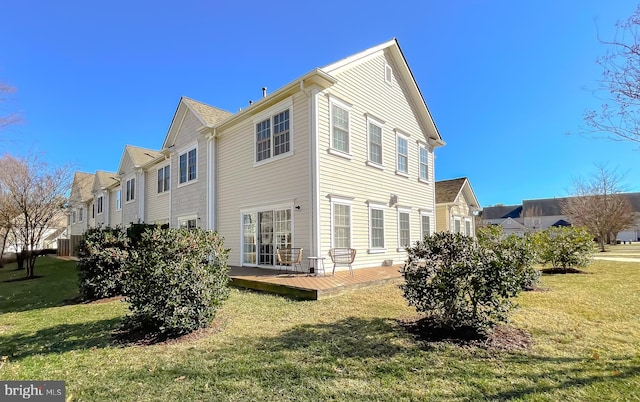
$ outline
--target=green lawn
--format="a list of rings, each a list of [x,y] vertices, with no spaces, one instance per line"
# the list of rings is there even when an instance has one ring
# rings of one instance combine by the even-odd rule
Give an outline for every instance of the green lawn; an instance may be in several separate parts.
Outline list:
[[[640,258],[640,242],[633,242],[635,243],[627,244],[609,245],[605,246],[605,253],[596,252],[594,256],[601,257],[625,257]]]
[[[640,263],[595,261],[586,274],[544,276],[542,285],[547,291],[525,293],[518,299],[521,307],[513,316],[512,324],[531,333],[535,343],[528,352],[500,353],[446,344],[421,344],[405,333],[395,319],[412,314],[395,285],[355,291],[347,295],[319,301],[303,302],[233,289],[221,313],[216,329],[197,339],[152,346],[114,346],[110,335],[127,309],[121,301],[92,304],[65,304],[64,300],[74,297],[75,264],[42,258],[35,272],[44,277],[31,281],[3,282],[17,274],[10,266],[0,269],[0,356],[9,356],[0,371],[0,380],[27,379],[66,380],[67,396],[74,400],[95,401],[306,400],[499,400],[503,399],[559,401],[640,400]]]

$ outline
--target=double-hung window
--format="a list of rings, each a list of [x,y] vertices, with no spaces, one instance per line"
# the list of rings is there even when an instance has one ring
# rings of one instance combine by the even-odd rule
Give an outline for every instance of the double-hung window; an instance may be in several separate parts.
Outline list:
[[[126,181],[126,196],[125,201],[127,202],[135,200],[135,177]]]
[[[398,247],[399,251],[410,245],[410,213],[407,211],[402,211],[398,210]]]
[[[255,122],[255,163],[262,162],[275,158],[289,154],[292,150],[291,114],[289,108],[286,109]]]
[[[471,220],[467,219],[465,219],[465,235],[473,237],[472,228],[472,224]]]
[[[454,233],[461,233],[461,222],[460,218],[456,218],[458,217],[454,218]]]
[[[367,116],[368,144],[368,161],[377,166],[382,166],[383,162],[383,149],[382,145],[383,129],[383,123],[375,120]]]
[[[331,146],[331,150],[337,151],[343,154],[350,154],[350,107],[347,105],[334,99],[331,99],[330,104]]]
[[[351,248],[351,236],[352,232],[351,225],[351,216],[352,200],[350,199],[336,198],[332,197],[331,202],[331,214],[332,236],[332,247],[345,248]]]
[[[370,228],[369,233],[369,253],[376,253],[385,252],[385,236],[384,223],[385,219],[384,214],[384,205],[382,204],[369,203],[369,224]]]
[[[121,210],[122,204],[121,194],[121,190],[117,190],[116,195],[116,210]]]
[[[407,138],[403,136],[398,134],[397,137],[396,143],[397,163],[396,172],[400,174],[407,175],[408,173],[408,142]]]
[[[425,236],[429,236],[431,233],[431,229],[430,216],[425,214],[421,214],[420,216],[421,222],[421,236],[423,240]]]
[[[179,155],[179,183],[182,184],[195,180],[197,177],[197,148],[193,148]]]
[[[429,179],[428,160],[428,156],[429,152],[425,145],[419,145],[419,179],[422,181],[428,181]]]
[[[168,165],[158,169],[157,174],[157,193],[162,193],[170,190],[170,166]]]
[[[83,209],[81,206],[78,211],[78,222],[83,222]]]
[[[97,205],[97,214],[102,214],[103,212],[103,196],[99,196],[96,203]]]

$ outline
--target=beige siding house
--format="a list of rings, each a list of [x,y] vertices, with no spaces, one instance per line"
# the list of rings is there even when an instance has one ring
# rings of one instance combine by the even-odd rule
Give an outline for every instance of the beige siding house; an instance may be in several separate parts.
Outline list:
[[[108,189],[119,184],[118,174],[104,171],[96,171],[92,189],[95,220],[94,224],[96,227],[113,226],[110,215],[111,211],[109,207],[112,193]]]
[[[468,236],[475,236],[475,218],[480,210],[480,206],[473,190],[467,178],[462,178],[439,181],[435,183],[436,193],[436,231],[445,231],[464,234]]]
[[[121,221],[123,228],[132,224],[146,222],[144,214],[147,195],[145,191],[145,176],[144,167],[162,156],[160,152],[148,149],[126,145],[118,169],[118,175],[120,179],[121,203]]]
[[[276,249],[283,247],[303,247],[305,257],[324,257],[329,269],[328,250],[334,247],[349,247],[357,250],[354,268],[359,268],[401,263],[406,256],[405,247],[436,229],[436,186],[434,180],[434,149],[444,144],[396,39],[394,39],[324,67],[315,69],[268,94],[237,113],[231,113],[185,97],[181,97],[160,152],[126,146],[118,170],[119,184],[104,187],[109,194],[109,222],[126,226],[132,222],[169,223],[171,227],[200,227],[217,230],[225,239],[225,247],[230,248],[229,265],[276,269]],[[116,191],[121,191],[121,203],[116,202]]]
[[[75,172],[68,203],[69,221],[69,235],[82,235],[90,226],[90,219],[93,202],[93,196],[92,191],[95,178],[95,174],[80,172]]]

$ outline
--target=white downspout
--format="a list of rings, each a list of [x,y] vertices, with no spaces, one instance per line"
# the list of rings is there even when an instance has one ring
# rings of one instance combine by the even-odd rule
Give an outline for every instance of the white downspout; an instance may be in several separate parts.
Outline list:
[[[317,98],[318,92],[315,88],[310,91],[309,97],[310,121],[310,139],[311,145],[310,149],[311,155],[310,160],[311,166],[311,197],[310,201],[311,207],[311,212],[310,216],[311,222],[311,251],[311,255],[316,256],[322,256],[320,225],[320,184],[319,179],[320,175],[319,156],[318,119],[318,107]]]
[[[207,216],[208,220],[207,225],[208,225],[207,229],[212,230],[217,230],[217,187],[216,152],[217,152],[215,132],[207,135],[207,168],[208,172],[207,187]]]
[[[138,179],[136,180],[138,189],[136,196],[138,200],[138,221],[145,224],[145,217],[144,213],[145,209],[145,177],[144,170],[140,169],[137,173]]]

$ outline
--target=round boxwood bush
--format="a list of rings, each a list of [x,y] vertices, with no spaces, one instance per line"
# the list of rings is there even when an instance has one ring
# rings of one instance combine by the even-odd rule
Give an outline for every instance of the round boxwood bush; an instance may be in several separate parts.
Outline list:
[[[516,251],[505,249],[498,245],[491,248],[481,247],[473,238],[447,232],[439,232],[425,238],[407,249],[408,258],[401,271],[406,283],[400,286],[409,304],[415,307],[418,312],[423,313],[439,326],[453,330],[464,328],[472,328],[478,331],[487,331],[498,323],[507,321],[508,315],[514,304],[509,300],[518,294],[522,285],[516,261],[519,257]]]
[[[142,234],[135,248],[131,250],[126,270],[125,281],[125,293],[131,313],[124,322],[126,329],[170,337],[182,335],[207,326],[213,319],[220,305],[229,296],[227,256],[229,251],[223,248],[223,240],[216,232],[199,229],[168,229],[154,228],[146,231]]]
[[[86,231],[84,239],[80,244],[78,250],[79,260],[77,264],[78,270],[80,297],[84,300],[93,300],[120,295],[122,294],[123,273],[123,266],[129,255],[128,250],[128,238],[125,232],[119,228],[103,227],[105,228],[91,228]]]

